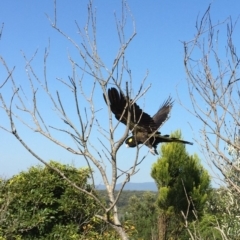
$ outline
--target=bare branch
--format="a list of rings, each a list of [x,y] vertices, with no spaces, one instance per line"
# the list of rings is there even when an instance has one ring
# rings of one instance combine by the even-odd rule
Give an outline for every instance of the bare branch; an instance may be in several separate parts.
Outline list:
[[[3,21],[0,31],[0,41],[2,36],[4,26],[4,22]]]
[[[0,88],[2,88],[6,83],[11,76],[14,70],[15,70],[15,65],[14,67],[6,79],[2,84],[1,86],[0,84]]]

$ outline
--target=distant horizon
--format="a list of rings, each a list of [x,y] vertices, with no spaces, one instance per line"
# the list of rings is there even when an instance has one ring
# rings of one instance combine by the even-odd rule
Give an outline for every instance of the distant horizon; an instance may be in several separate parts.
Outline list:
[[[144,182],[140,183],[134,182],[127,182],[125,185],[123,190],[138,191],[154,191],[154,192],[158,191],[158,190],[157,186],[155,182]],[[100,185],[95,184],[96,190],[106,190],[106,186],[103,184],[98,184]],[[121,188],[122,184],[123,183],[117,183],[115,189],[115,190],[119,190]]]

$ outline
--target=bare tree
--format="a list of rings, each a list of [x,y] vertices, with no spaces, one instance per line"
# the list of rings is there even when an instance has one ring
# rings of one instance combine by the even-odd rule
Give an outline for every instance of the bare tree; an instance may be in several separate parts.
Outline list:
[[[238,50],[234,44],[234,40],[240,42],[237,38],[239,34],[239,24],[238,20],[234,22],[230,17],[221,22],[213,24],[210,14],[211,5],[202,17],[196,21],[196,34],[192,40],[184,43],[184,65],[187,76],[188,90],[192,105],[192,110],[187,108],[196,118],[201,124],[200,131],[195,133],[201,137],[196,139],[201,148],[202,152],[209,163],[215,170],[218,179],[224,181],[224,185],[227,186],[231,196],[239,195],[240,191],[240,169],[239,160],[240,146],[239,142],[240,110],[239,106],[240,88],[240,84],[239,68],[240,62]],[[221,233],[224,240],[228,234],[220,225],[216,227]],[[192,124],[194,131],[196,131],[196,127]],[[233,153],[236,155],[234,158]]]
[[[57,78],[53,85],[48,76],[48,59],[50,52],[50,47],[46,48],[43,62],[44,68],[43,77],[38,76],[33,63],[38,53],[37,50],[29,60],[22,51],[26,64],[26,70],[29,89],[24,86],[18,86],[13,71],[8,66],[7,62],[1,56],[1,62],[5,69],[13,91],[11,98],[0,93],[1,108],[6,113],[10,123],[10,129],[2,125],[2,129],[10,133],[38,160],[58,173],[75,188],[91,196],[102,211],[96,216],[112,226],[122,239],[128,239],[126,232],[120,221],[116,204],[125,185],[137,171],[137,166],[144,158],[139,159],[139,147],[136,148],[136,156],[132,159],[127,159],[132,163],[131,167],[124,169],[119,168],[118,164],[120,156],[116,154],[129,133],[129,124],[131,115],[129,110],[130,98],[135,101],[145,94],[148,88],[143,88],[145,77],[139,87],[138,95],[132,96],[131,88],[132,82],[131,72],[126,61],[125,53],[130,43],[136,34],[134,20],[126,1],[122,0],[122,15],[120,21],[115,14],[117,32],[119,40],[119,49],[109,68],[99,53],[97,41],[96,13],[91,0],[88,5],[88,20],[83,30],[76,21],[76,27],[83,43],[79,44],[57,26],[57,10],[56,1],[54,1],[54,17],[52,21],[49,16],[48,18],[53,28],[70,42],[80,57],[79,61],[69,54],[68,59],[71,65],[72,73],[68,80],[61,78]],[[30,139],[26,140],[21,136],[21,130],[24,127],[52,142],[71,153],[80,157],[81,161],[86,161],[90,169],[96,168],[100,173],[107,190],[110,205],[105,206],[96,195],[81,188],[67,178],[60,170],[49,165],[47,161],[41,157],[30,143]],[[113,86],[123,93],[127,101],[126,111],[128,111],[128,123],[124,132],[119,136],[118,127],[120,122],[113,121],[107,92],[108,86]],[[100,109],[95,106],[99,98],[103,99],[103,94],[107,101],[106,109],[108,109],[108,116],[103,119],[98,117]],[[57,122],[53,125],[49,124],[49,119],[45,113],[45,109],[48,105],[62,122]],[[63,134],[74,142],[74,146],[67,141],[61,140],[56,137],[58,133]],[[125,27],[130,18],[132,25],[132,33],[127,37]],[[114,195],[117,180],[123,177],[121,189]],[[109,162],[111,167],[111,176],[107,175],[106,166]],[[68,94],[63,96],[58,88],[62,89],[64,87]],[[92,185],[95,186],[94,173],[91,174]],[[44,109],[42,105],[42,93],[45,100]],[[68,99],[72,100],[69,108]]]
[[[191,101],[193,108],[192,114],[203,124],[200,130],[201,140],[198,141],[206,158],[219,170],[226,180],[236,191],[240,192],[240,185],[236,185],[227,174],[230,168],[234,168],[238,173],[240,169],[233,161],[228,150],[230,146],[239,151],[240,146],[236,141],[238,134],[240,123],[239,119],[240,114],[239,103],[239,68],[240,60],[235,46],[233,41],[235,37],[233,32],[237,26],[237,21],[234,23],[230,17],[225,20],[214,25],[211,20],[210,13],[210,5],[208,9],[200,20],[196,22],[196,29],[197,31],[193,40],[184,43],[184,48],[185,52],[184,61],[185,70],[187,74],[188,88]],[[223,26],[226,26],[226,31],[222,32]],[[222,43],[224,38],[227,44]]]

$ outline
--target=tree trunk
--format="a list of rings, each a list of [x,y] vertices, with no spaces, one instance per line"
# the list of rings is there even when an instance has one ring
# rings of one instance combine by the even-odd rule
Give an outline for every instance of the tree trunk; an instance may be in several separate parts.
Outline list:
[[[127,240],[129,239],[127,234],[120,222],[119,219],[118,214],[117,207],[116,204],[113,208],[113,216],[115,225],[114,227],[115,229],[118,233],[122,240]]]
[[[118,233],[121,239],[124,240],[128,240],[129,239],[128,236],[122,226],[119,226],[115,227],[115,229]]]
[[[165,214],[161,214],[159,217],[158,224],[158,240],[166,240],[167,238],[167,222],[168,220],[166,215]]]

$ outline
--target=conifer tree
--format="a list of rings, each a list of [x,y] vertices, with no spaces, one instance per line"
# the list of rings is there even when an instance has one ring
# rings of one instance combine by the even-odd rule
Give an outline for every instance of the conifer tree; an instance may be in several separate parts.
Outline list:
[[[151,175],[157,183],[159,193],[157,203],[160,211],[159,224],[159,232],[161,235],[159,239],[168,239],[169,237],[178,238],[184,228],[185,221],[191,221],[201,217],[203,213],[203,208],[207,198],[207,193],[210,187],[210,178],[207,171],[201,166],[200,161],[197,155],[189,155],[184,145],[176,143],[161,144],[160,154],[159,158],[152,168]],[[177,131],[170,136],[181,138],[181,131]]]

